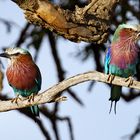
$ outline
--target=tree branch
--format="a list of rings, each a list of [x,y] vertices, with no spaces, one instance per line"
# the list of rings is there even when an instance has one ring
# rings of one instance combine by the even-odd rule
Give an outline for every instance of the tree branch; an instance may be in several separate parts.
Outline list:
[[[67,9],[65,10],[58,6],[53,4],[47,0],[11,0],[14,2],[22,9],[24,10],[25,18],[31,23],[45,28],[55,32],[59,34],[68,39],[76,42],[81,41],[91,42],[102,43],[106,41],[108,34],[109,23],[111,19],[111,14],[114,9],[115,5],[121,0],[91,0],[91,3],[82,8],[80,8],[77,6],[75,6],[75,10],[69,10]]]
[[[106,83],[109,83],[108,79],[108,75],[104,74],[100,72],[95,71],[91,71],[86,73],[80,74],[79,74],[70,78],[66,79],[50,88],[42,93],[35,96],[34,101],[30,102],[28,101],[30,100],[23,98],[25,99],[19,100],[17,104],[15,103],[11,103],[11,100],[7,101],[1,101],[0,104],[0,112],[8,111],[11,110],[25,107],[37,104],[40,104],[54,102],[62,101],[66,100],[66,97],[62,96],[61,98],[59,95],[61,92],[71,87],[84,82],[93,80]],[[126,82],[126,78],[117,77],[117,75],[112,82],[112,84],[128,87],[128,82]],[[133,84],[129,87],[132,88],[139,89],[140,91],[140,82],[136,81],[133,81]]]

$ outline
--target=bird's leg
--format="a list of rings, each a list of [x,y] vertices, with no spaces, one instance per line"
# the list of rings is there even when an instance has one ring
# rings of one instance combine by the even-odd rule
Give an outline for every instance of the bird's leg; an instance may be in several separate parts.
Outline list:
[[[112,83],[113,79],[114,81],[115,75],[109,74],[107,80],[109,83]]]
[[[30,94],[32,95],[28,96],[28,100],[29,102],[34,101],[34,98],[35,94]]]
[[[22,100],[19,94],[17,94],[17,96],[11,100],[12,103],[16,103],[17,105],[18,101],[18,100]]]
[[[129,76],[131,77],[129,77],[124,81],[127,82],[129,81],[128,86],[129,88],[132,84],[133,86],[133,77]]]

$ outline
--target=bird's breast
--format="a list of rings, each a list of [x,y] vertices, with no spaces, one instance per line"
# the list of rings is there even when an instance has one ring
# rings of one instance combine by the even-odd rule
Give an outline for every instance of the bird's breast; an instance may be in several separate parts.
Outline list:
[[[18,64],[14,64],[10,66],[9,66],[6,73],[9,84],[14,87],[18,89],[24,90],[28,90],[33,88],[36,84],[36,80],[38,77],[38,67],[33,63],[26,63],[28,64],[18,63],[20,64],[16,63]]]
[[[136,50],[130,50],[132,51],[128,50],[123,51],[125,50],[121,50],[117,49],[119,50],[115,49],[117,50],[112,50],[111,55],[111,60],[110,64],[115,65],[121,69],[126,69],[128,65],[134,64],[138,62],[137,61],[138,52],[134,51]]]

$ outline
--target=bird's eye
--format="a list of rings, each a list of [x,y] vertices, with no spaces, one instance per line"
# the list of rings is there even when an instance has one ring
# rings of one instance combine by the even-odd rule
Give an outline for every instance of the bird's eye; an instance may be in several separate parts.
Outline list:
[[[21,53],[15,53],[14,56],[17,56]]]

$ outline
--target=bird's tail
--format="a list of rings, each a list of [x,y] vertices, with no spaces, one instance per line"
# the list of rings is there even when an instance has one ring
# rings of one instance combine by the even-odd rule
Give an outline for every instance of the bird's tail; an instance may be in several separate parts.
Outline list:
[[[30,108],[32,113],[35,117],[39,116],[39,109],[38,105],[34,105],[36,106],[31,106]]]
[[[111,102],[110,110],[109,113],[110,113],[112,109],[112,104],[114,100],[115,102],[114,111],[116,115],[116,107],[117,101],[119,101],[121,93],[122,86],[121,88],[121,86],[113,85],[112,84],[111,91],[111,97],[109,99]]]

